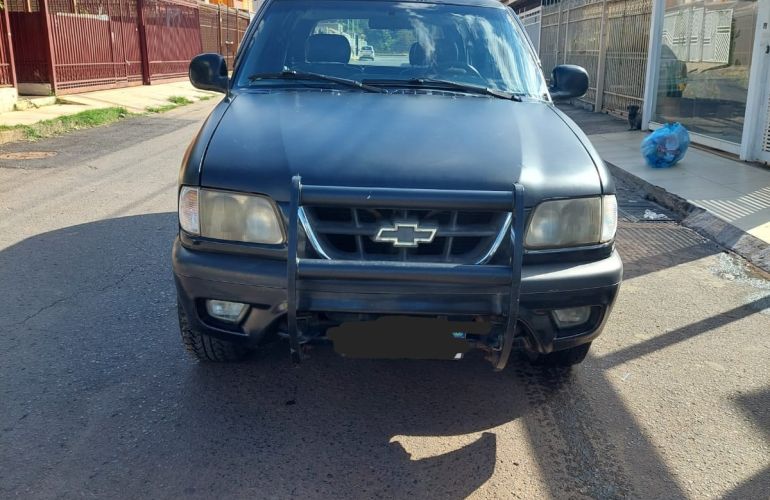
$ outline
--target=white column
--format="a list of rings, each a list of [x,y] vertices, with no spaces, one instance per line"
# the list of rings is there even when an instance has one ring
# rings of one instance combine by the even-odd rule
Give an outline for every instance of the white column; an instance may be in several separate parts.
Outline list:
[[[662,40],[662,34],[665,9],[665,0],[653,0],[653,4],[651,16],[651,23],[648,48],[648,56],[646,69],[645,84],[642,112],[642,122],[641,126],[642,130],[647,130],[650,122],[654,113],[659,73],[659,64],[661,52]]]
[[[768,112],[768,105],[765,99],[767,88],[770,84],[767,80],[768,70],[770,63],[770,56],[766,52],[770,46],[770,0],[759,0],[757,7],[757,22],[753,47],[745,117],[740,150],[740,159],[749,161],[758,159],[758,139],[765,125],[765,117]]]
[[[608,16],[608,9],[607,0],[603,0],[602,5],[602,15],[601,19],[597,69],[596,84],[596,95],[594,107],[594,112],[598,113],[602,111],[603,103],[603,97],[605,80],[607,40],[608,36],[607,30]]]

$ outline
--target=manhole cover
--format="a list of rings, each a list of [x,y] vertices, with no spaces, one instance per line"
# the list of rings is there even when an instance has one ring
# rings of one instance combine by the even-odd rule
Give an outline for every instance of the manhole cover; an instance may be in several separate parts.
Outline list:
[[[53,156],[57,153],[51,152],[34,151],[32,152],[18,152],[0,153],[0,160],[32,160],[41,159]]]

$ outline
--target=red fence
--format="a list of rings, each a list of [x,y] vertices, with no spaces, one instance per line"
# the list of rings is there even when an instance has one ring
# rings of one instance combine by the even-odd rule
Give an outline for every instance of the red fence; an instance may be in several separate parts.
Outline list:
[[[210,35],[211,27],[206,27],[199,13],[209,13],[212,7],[184,0],[8,0],[14,56],[19,83],[42,83],[50,85],[52,91],[59,94],[156,82],[163,79],[186,77],[190,58],[203,51],[218,51],[231,58],[248,22],[248,16],[233,9],[222,9],[223,14],[215,19],[218,24],[211,26],[224,34],[220,39],[230,43],[203,47],[202,38]],[[4,74],[0,54],[0,86]],[[230,33],[230,23],[236,29]]]
[[[225,56],[229,68],[232,68],[235,54],[249,22],[249,16],[235,9],[219,4],[215,5],[201,4],[199,12],[202,47],[204,52],[217,52]]]
[[[71,0],[49,0],[47,16],[53,51],[53,65],[56,89],[60,91],[71,89],[125,86],[133,83],[140,84],[142,79],[139,40],[136,27],[137,9],[136,0],[78,0],[76,4]]]
[[[7,9],[3,8],[0,14],[0,86],[14,86],[16,82],[15,68],[12,62],[12,50],[11,52],[12,42],[9,33],[9,17]]]
[[[188,67],[190,59],[202,51],[200,30],[197,4],[178,1],[156,0],[146,0],[143,11],[144,25],[146,37],[150,79],[182,77],[187,75]]]

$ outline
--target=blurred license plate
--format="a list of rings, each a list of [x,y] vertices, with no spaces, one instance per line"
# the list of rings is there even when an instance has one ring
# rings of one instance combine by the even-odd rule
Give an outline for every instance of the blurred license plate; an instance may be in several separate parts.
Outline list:
[[[373,321],[348,322],[328,330],[327,335],[333,342],[335,351],[344,356],[354,358],[407,359],[459,359],[472,347],[465,339],[466,334],[486,335],[489,331],[489,323],[448,321],[443,319],[405,316],[385,316]]]

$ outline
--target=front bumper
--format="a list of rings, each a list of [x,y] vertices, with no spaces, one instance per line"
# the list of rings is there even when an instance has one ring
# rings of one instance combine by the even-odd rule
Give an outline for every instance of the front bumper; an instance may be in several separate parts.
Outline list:
[[[284,260],[194,250],[186,248],[177,237],[173,249],[173,266],[180,303],[194,326],[220,338],[254,344],[286,317],[288,305],[287,264]],[[523,266],[521,272],[518,321],[524,327],[526,348],[536,352],[545,353],[570,347],[593,340],[600,332],[616,297],[622,277],[622,261],[615,250],[610,256],[602,260],[584,263],[564,262]],[[493,284],[424,282],[420,281],[396,282],[381,276],[365,280],[340,277],[336,279],[301,279],[298,283],[301,289],[296,306],[299,312],[328,312],[446,316],[506,317],[509,306],[511,287],[504,283]],[[237,325],[224,325],[208,317],[203,302],[206,298],[242,302],[252,305],[243,321]],[[595,306],[590,321],[578,330],[561,331],[551,317],[550,310],[581,306]]]
[[[181,303],[191,323],[213,335],[256,342],[273,325],[285,316],[292,356],[297,362],[301,357],[300,341],[306,330],[340,320],[340,314],[449,316],[467,321],[488,321],[491,330],[481,339],[471,339],[476,345],[489,351],[492,363],[498,370],[503,368],[515,343],[532,351],[546,353],[590,341],[600,333],[615,298],[622,276],[622,265],[617,252],[599,261],[580,263],[554,263],[523,266],[524,187],[515,183],[511,191],[474,191],[322,186],[303,186],[299,175],[292,179],[291,201],[288,216],[287,259],[269,259],[189,250],[177,240],[174,249],[173,264]],[[476,265],[312,258],[301,249],[300,239],[309,236],[299,229],[300,210],[305,204],[313,206],[475,210],[512,213],[510,258],[505,263]],[[249,310],[237,325],[220,323],[205,314],[205,299],[216,299],[250,304]],[[551,310],[591,305],[591,313],[587,322],[569,329],[559,329]]]

